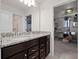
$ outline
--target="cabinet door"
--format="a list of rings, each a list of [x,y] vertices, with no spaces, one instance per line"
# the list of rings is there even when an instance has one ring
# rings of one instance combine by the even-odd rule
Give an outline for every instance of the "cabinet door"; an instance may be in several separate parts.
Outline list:
[[[45,59],[45,51],[43,51],[40,55],[40,59]]]
[[[39,41],[40,41],[40,49],[44,47],[45,47],[46,37],[46,36],[42,37],[41,37]]]
[[[19,43],[21,44],[17,44],[12,46],[5,47],[1,49],[2,57],[2,59],[7,58],[13,55],[17,54],[22,51],[24,50],[23,44],[24,45],[23,43]]]
[[[50,52],[50,36],[47,36],[46,43],[46,57]]]
[[[6,59],[27,59],[27,54],[24,52],[20,53],[19,53],[9,58]]]

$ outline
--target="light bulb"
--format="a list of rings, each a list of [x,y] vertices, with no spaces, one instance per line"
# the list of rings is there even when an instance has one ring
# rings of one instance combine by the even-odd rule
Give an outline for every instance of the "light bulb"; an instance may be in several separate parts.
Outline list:
[[[24,0],[24,4],[27,5],[28,4],[28,0]]]
[[[33,6],[35,4],[34,0],[30,0],[33,2],[31,2]]]
[[[69,10],[66,11],[69,13],[71,13],[73,11],[69,9]]]
[[[35,0],[32,0],[31,4],[34,6],[37,6],[35,4]]]
[[[23,0],[20,0],[20,2],[23,2]]]
[[[29,7],[33,6],[36,7],[35,2],[35,0],[20,0],[20,2],[22,2]]]
[[[28,6],[31,7],[32,3],[31,1],[33,0],[28,0]]]
[[[28,3],[28,6],[31,7],[31,3]]]

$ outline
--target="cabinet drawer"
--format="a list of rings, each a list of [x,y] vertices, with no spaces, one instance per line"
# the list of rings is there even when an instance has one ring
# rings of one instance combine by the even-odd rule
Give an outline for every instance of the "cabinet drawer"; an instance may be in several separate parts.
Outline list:
[[[27,59],[27,54],[25,52],[21,52],[23,53],[20,53],[9,58],[6,59]]]
[[[40,57],[40,59],[45,59],[45,56],[41,56],[43,57]]]
[[[40,57],[44,56],[45,58],[45,51],[41,53],[40,52]]]
[[[45,51],[45,47],[44,47],[40,49],[40,54]]]
[[[39,52],[38,51],[36,52],[30,56],[29,57],[28,59],[34,59],[38,57],[39,56]]]
[[[43,44],[40,44],[40,48],[41,48],[45,47],[45,43],[41,43]]]
[[[21,44],[19,44],[7,47],[1,49],[2,57],[2,58],[6,58],[15,54],[24,50],[24,48],[23,43]]]
[[[36,51],[38,51],[39,47],[38,43],[37,45],[32,47],[28,49],[28,53],[29,55],[35,52]]]
[[[34,58],[37,59],[39,59],[39,57]]]
[[[46,36],[42,37],[40,39],[40,44],[45,43],[46,39]]]
[[[37,44],[39,44],[39,40],[37,39],[33,39],[35,40],[32,40],[28,42],[29,46],[29,48]]]
[[[45,59],[45,51],[40,54],[40,59]]]

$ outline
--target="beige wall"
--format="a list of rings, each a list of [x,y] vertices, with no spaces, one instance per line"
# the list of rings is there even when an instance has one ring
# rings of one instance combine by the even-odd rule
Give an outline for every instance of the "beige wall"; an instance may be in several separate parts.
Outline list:
[[[22,17],[17,15],[13,15],[13,32],[21,32],[22,30]]]

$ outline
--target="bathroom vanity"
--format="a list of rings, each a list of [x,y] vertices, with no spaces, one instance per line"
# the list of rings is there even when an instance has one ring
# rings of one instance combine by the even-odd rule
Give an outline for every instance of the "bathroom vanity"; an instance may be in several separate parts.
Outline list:
[[[45,59],[48,55],[50,52],[50,33],[41,33],[37,34],[23,38],[25,37],[22,38],[18,38],[16,41],[15,39],[12,43],[11,41],[6,43],[7,42],[3,42],[1,50],[1,59]],[[13,39],[12,38],[12,40],[13,40]]]

